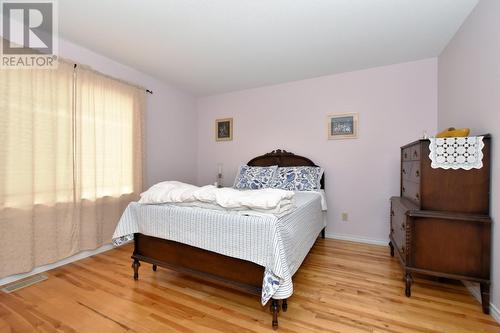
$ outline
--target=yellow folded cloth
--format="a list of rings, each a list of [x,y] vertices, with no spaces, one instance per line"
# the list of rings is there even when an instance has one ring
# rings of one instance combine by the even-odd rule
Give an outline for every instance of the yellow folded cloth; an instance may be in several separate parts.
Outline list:
[[[469,135],[470,131],[470,129],[468,128],[464,128],[456,129],[452,127],[451,127],[441,132],[436,135],[437,138],[459,137],[466,137]]]

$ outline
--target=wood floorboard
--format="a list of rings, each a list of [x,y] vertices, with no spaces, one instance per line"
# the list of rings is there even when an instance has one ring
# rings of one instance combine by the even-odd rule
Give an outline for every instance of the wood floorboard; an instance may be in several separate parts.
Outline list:
[[[258,297],[252,296],[161,268],[153,272],[150,265],[142,263],[139,281],[133,281],[130,256],[132,251],[131,244],[122,247],[49,271],[49,279],[10,294],[0,293],[0,333],[63,332],[67,333],[86,332],[179,332],[183,333],[202,332],[236,332],[241,333],[272,332],[269,309],[260,305]],[[416,276],[411,298],[405,297],[401,268],[395,258],[391,258],[387,247],[327,239],[319,239],[294,279],[294,294],[289,300],[288,312],[279,314],[279,333],[325,332],[333,333],[382,332],[458,332],[500,332],[500,326],[489,316],[483,314],[480,305],[460,283]]]

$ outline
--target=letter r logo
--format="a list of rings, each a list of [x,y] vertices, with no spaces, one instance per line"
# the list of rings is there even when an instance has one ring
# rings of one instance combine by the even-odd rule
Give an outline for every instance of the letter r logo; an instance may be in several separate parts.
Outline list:
[[[4,41],[3,44],[3,54],[51,54],[53,51],[53,3],[49,2],[36,2],[32,3],[22,2],[2,2],[2,12],[3,20],[2,25]]]

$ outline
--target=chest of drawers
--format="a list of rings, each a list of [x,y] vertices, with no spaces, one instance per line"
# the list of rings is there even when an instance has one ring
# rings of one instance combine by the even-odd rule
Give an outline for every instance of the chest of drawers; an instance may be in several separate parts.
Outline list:
[[[390,241],[391,255],[398,257],[404,269],[407,296],[411,296],[412,273],[420,273],[447,278],[480,282],[483,307],[485,313],[489,312],[490,261],[491,249],[491,220],[489,216],[490,193],[490,137],[486,135],[484,139],[483,158],[483,168],[470,170],[432,169],[429,154],[429,140],[419,140],[401,148],[400,196],[391,198],[390,223]]]
[[[419,140],[401,148],[401,187],[400,196],[408,199],[415,203],[419,209],[488,215],[490,202],[490,137],[486,136],[484,140],[485,146],[483,150],[483,168],[468,170],[435,169],[431,167],[429,140]]]

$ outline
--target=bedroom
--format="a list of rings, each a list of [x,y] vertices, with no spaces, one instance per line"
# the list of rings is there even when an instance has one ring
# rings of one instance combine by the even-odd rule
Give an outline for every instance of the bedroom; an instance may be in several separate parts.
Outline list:
[[[63,1],[2,1],[2,60],[0,65],[0,332],[236,332],[282,331],[287,332],[500,332],[500,262],[496,254],[500,236],[494,225],[498,211],[497,145],[500,67],[500,0],[455,0],[181,1]],[[470,128],[470,132],[450,131],[443,133],[466,150],[448,153],[454,164],[432,154],[449,140],[434,138],[449,127]]]

